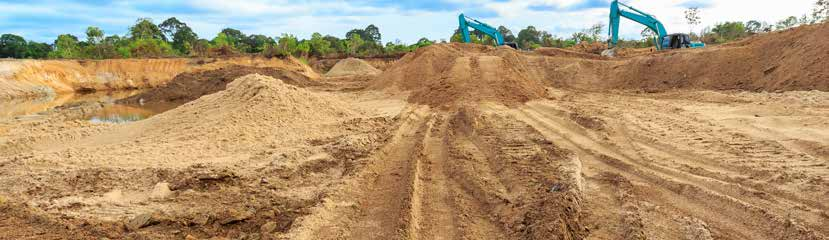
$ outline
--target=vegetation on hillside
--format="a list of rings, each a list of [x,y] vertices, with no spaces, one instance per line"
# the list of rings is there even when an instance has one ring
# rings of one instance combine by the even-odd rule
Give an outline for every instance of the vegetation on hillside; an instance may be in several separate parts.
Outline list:
[[[374,25],[348,31],[343,38],[315,33],[308,39],[300,39],[291,34],[284,33],[275,37],[257,34],[248,35],[236,29],[226,28],[210,39],[201,38],[185,23],[173,17],[158,24],[147,18],[138,19],[134,25],[130,26],[126,35],[106,35],[100,28],[93,26],[87,27],[85,39],[69,34],[61,34],[51,43],[27,41],[22,37],[12,34],[3,34],[0,38],[0,58],[65,59],[155,58],[162,57],[191,56],[195,57],[228,56],[243,54],[259,54],[270,57],[277,56],[293,56],[303,58],[390,56],[397,56],[437,42],[423,37],[414,44],[406,44],[398,40],[383,43],[380,29]],[[755,34],[791,28],[801,25],[825,22],[829,17],[829,0],[817,0],[812,12],[799,18],[792,16],[772,24],[760,21],[726,22],[705,28],[699,33],[691,32],[692,38],[710,44],[724,43]],[[566,37],[556,36],[530,25],[516,33],[503,26],[498,28],[507,42],[516,42],[521,49],[534,49],[540,47],[569,48],[581,43],[605,42],[606,24],[600,23]],[[619,47],[653,47],[654,32],[644,29],[639,40],[620,40]],[[685,13],[689,25],[695,27],[700,23],[699,8],[689,8]],[[471,33],[473,42],[493,45],[495,40],[476,30]],[[453,42],[463,41],[457,28],[448,41]]]

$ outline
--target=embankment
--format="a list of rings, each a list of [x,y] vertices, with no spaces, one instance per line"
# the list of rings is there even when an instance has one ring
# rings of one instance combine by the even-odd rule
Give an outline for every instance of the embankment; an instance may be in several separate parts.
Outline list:
[[[249,57],[236,57],[238,58],[204,59],[172,58],[168,59],[122,59],[100,60],[4,60],[0,61],[0,99],[7,99],[42,96],[58,93],[152,88],[165,84],[181,73],[216,69],[232,65],[275,68],[299,72],[311,78],[320,77],[310,67],[294,59],[288,59]]]

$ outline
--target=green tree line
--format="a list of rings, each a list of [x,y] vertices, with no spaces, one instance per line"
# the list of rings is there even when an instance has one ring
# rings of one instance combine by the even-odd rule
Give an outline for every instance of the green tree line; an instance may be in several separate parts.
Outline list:
[[[173,17],[156,25],[150,18],[139,18],[135,24],[129,27],[126,36],[106,35],[100,28],[93,26],[87,27],[85,39],[69,34],[60,34],[53,43],[26,41],[23,37],[12,34],[0,35],[0,58],[65,59],[153,58],[158,57],[193,56],[207,57],[212,56],[226,56],[238,54],[259,54],[267,56],[293,56],[302,58],[319,57],[370,56],[399,55],[437,42],[423,37],[414,44],[405,44],[398,40],[383,44],[380,29],[372,24],[363,29],[354,29],[347,32],[344,38],[315,33],[308,39],[299,39],[294,35],[285,33],[274,37],[256,34],[248,35],[236,29],[226,28],[211,39],[201,38],[185,23]],[[757,21],[719,23],[711,27],[704,28],[700,33],[691,32],[692,38],[708,43],[723,43],[756,34],[787,29],[801,25],[825,22],[829,19],[829,0],[817,0],[811,13],[798,17],[792,16],[773,23]],[[558,37],[530,25],[516,34],[502,25],[498,29],[507,42],[516,42],[521,49],[534,49],[540,47],[568,48],[578,44],[606,41],[606,24],[599,23],[566,37]],[[641,33],[642,39],[620,40],[619,47],[652,47],[655,33],[645,28]],[[472,42],[494,46],[494,39],[476,30],[471,33]],[[685,12],[692,27],[699,23],[699,9],[693,8]],[[450,38],[449,42],[462,42],[460,32],[457,28]]]
[[[0,38],[0,58],[63,59],[102,59],[125,58],[148,58],[190,56],[204,57],[215,56],[227,56],[241,54],[260,54],[268,56],[293,56],[302,58],[319,57],[368,56],[399,55],[436,42],[423,37],[414,44],[404,44],[399,40],[382,44],[382,38],[379,28],[374,25],[370,25],[363,29],[355,29],[348,31],[343,39],[334,36],[315,33],[308,39],[300,39],[291,34],[284,33],[276,37],[254,34],[248,35],[237,29],[225,28],[211,39],[200,38],[187,24],[173,17],[156,25],[150,18],[139,18],[134,25],[130,26],[126,35],[106,35],[100,28],[93,26],[87,27],[85,39],[69,34],[60,34],[52,44],[27,41],[22,37],[12,34],[3,34]]]

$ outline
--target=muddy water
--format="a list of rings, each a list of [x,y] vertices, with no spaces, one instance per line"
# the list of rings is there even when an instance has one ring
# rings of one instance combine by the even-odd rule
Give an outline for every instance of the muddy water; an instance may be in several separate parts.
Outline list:
[[[136,121],[148,118],[152,116],[176,107],[178,105],[172,104],[145,104],[140,106],[136,105],[124,105],[115,103],[116,100],[135,95],[143,91],[117,91],[113,92],[101,92],[86,94],[70,93],[34,99],[19,99],[8,101],[0,101],[0,119],[42,114],[47,111],[60,106],[78,104],[92,102],[100,102],[105,106],[97,111],[84,115],[83,119],[98,123],[107,122],[119,123]]]

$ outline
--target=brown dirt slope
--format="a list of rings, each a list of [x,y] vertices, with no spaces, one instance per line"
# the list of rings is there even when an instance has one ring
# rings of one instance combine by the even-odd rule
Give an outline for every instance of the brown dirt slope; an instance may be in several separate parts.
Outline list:
[[[357,75],[373,75],[383,72],[377,69],[367,62],[360,59],[354,58],[349,58],[338,61],[334,67],[324,75],[327,77],[339,77]]]
[[[413,91],[408,101],[433,106],[449,106],[460,102],[485,100],[508,104],[516,104],[544,96],[544,83],[539,79],[530,77],[516,64],[522,58],[513,50],[479,45],[451,43],[453,44],[440,44],[420,49],[413,53],[408,54],[379,76],[371,84],[371,88],[396,88],[406,91]]]
[[[829,91],[829,61],[827,61],[829,44],[824,38],[829,35],[829,23],[800,27],[789,30],[760,35],[736,43],[696,50],[675,50],[656,55],[634,58],[612,69],[609,74],[613,79],[608,83],[610,88],[662,90],[677,88],[709,89],[718,90],[782,91],[797,90],[814,90]]]
[[[170,82],[161,87],[118,101],[122,103],[138,103],[142,99],[146,102],[186,102],[194,100],[202,96],[224,90],[228,84],[239,77],[254,73],[269,76],[274,78],[281,79],[285,83],[298,86],[307,86],[320,85],[317,82],[302,74],[293,71],[277,68],[272,68],[254,67],[238,65],[234,65],[213,70],[183,73],[177,76]]]
[[[240,65],[258,67],[270,67],[287,69],[301,73],[311,78],[320,77],[310,67],[293,58],[282,59],[276,58],[246,57],[234,58],[210,58],[188,59],[183,58],[169,59],[119,59],[97,60],[6,60],[0,61],[0,99],[43,96],[53,93],[59,93],[120,90],[131,89],[152,88],[160,86],[168,82],[175,76],[182,73],[210,70],[232,65]]]

